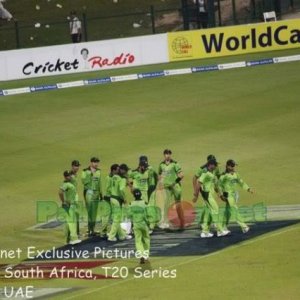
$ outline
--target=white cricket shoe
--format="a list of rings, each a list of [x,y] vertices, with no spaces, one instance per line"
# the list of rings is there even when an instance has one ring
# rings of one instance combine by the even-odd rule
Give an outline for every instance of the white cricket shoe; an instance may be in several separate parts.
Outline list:
[[[69,243],[70,245],[74,245],[78,244],[82,242],[82,240],[78,239],[76,240],[70,241]]]
[[[222,237],[227,235],[231,232],[228,230],[226,231],[218,231],[217,233],[217,237]]]
[[[160,229],[167,229],[171,226],[167,223],[163,223],[158,226]]]
[[[153,230],[149,230],[149,234],[150,236],[153,232]]]
[[[115,237],[113,238],[108,238],[107,240],[111,242],[116,242],[117,240],[117,238]]]
[[[131,240],[133,238],[132,235],[126,235],[125,240]]]
[[[214,236],[214,234],[209,232],[201,232],[200,237],[203,238],[210,238]]]
[[[231,234],[231,231],[227,229],[223,229],[223,232],[227,234],[225,235]]]
[[[242,231],[245,235],[248,231],[249,233],[250,228],[251,227],[246,226],[248,227],[242,228]]]

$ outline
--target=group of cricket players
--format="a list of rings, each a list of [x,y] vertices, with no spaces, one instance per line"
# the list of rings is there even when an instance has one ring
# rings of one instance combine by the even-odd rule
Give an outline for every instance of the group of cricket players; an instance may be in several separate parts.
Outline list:
[[[89,166],[79,172],[80,164],[78,160],[71,161],[71,169],[63,172],[64,180],[59,190],[59,196],[65,216],[65,230],[67,242],[72,245],[80,243],[80,215],[78,189],[79,181],[83,186],[83,194],[88,224],[87,233],[88,237],[99,235],[111,242],[119,240],[131,239],[134,234],[136,250],[143,254],[140,263],[145,263],[148,259],[150,251],[150,236],[155,228],[168,229],[169,225],[157,205],[155,196],[158,191],[164,191],[166,196],[165,200],[170,203],[175,201],[175,205],[179,223],[177,230],[182,231],[185,227],[184,211],[181,204],[182,194],[182,182],[184,175],[178,162],[172,159],[172,153],[171,149],[164,149],[163,154],[163,160],[159,165],[157,173],[149,164],[147,156],[143,155],[139,157],[137,169],[132,170],[125,164],[113,164],[110,169],[110,173],[106,176],[103,191],[102,186],[102,172],[99,167],[100,160],[96,157],[91,157]],[[242,179],[235,169],[237,164],[230,158],[226,163],[225,171],[221,173],[215,155],[209,155],[206,162],[196,172],[193,178],[193,203],[197,202],[200,194],[203,200],[203,212],[201,218],[201,238],[209,238],[214,236],[212,229],[216,230],[217,238],[231,234],[227,227],[230,219],[234,219],[239,225],[243,233],[247,233],[249,229],[239,212],[237,204],[239,186],[250,193],[254,192]],[[225,202],[225,208],[224,215],[220,218],[217,197]],[[121,226],[125,219],[133,226],[129,230]],[[128,188],[133,197],[133,201],[128,200]],[[95,230],[97,219],[100,225],[99,231]]]

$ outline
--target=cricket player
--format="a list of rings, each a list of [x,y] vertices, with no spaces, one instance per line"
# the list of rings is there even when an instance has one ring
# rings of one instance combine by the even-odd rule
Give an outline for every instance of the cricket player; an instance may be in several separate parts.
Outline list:
[[[128,217],[132,220],[135,239],[135,245],[137,254],[141,256],[140,263],[143,264],[148,260],[150,252],[150,237],[148,225],[147,212],[145,203],[142,198],[142,192],[138,189],[133,189],[133,193],[135,200],[131,204],[129,208],[129,212]]]
[[[216,174],[217,178],[219,178],[221,174],[216,157],[212,154],[211,154],[207,156],[207,161],[206,163],[199,167],[193,177],[193,181],[194,197],[195,201],[198,198],[199,194],[198,184],[198,180],[203,172],[207,171],[207,162],[209,161],[213,160],[217,162],[217,165],[214,171],[213,171],[215,176]],[[203,222],[203,218],[205,214],[203,208],[203,211],[201,211],[200,220],[201,224]],[[210,225],[212,221],[210,217],[209,222]]]
[[[101,175],[101,171],[98,167],[100,160],[96,157],[92,157],[90,160],[90,166],[84,169],[82,173],[81,178],[84,189],[84,196],[88,217],[88,236],[90,237],[96,235],[95,228],[98,206],[99,202],[102,198]]]
[[[62,203],[62,206],[65,212],[65,231],[67,243],[74,245],[79,243],[82,241],[78,237],[77,233],[76,212],[76,200],[77,192],[76,188],[72,182],[72,174],[68,171],[63,172],[64,181],[58,192],[59,197]]]
[[[122,207],[125,203],[125,194],[127,183],[127,174],[129,167],[125,164],[121,164],[119,167],[119,173],[114,174],[111,179],[111,191],[110,200],[112,212],[112,225],[110,231],[108,235],[108,241],[117,241],[117,236],[119,240],[131,239],[133,237],[125,234],[127,233],[121,228],[121,222],[123,217],[122,212]]]
[[[71,177],[71,183],[75,186],[76,190],[76,216],[77,232],[78,237],[80,234],[80,213],[81,209],[79,201],[78,188],[78,173],[80,166],[80,162],[77,160],[73,160],[71,163],[71,171],[70,169]]]
[[[217,203],[214,197],[215,190],[217,185],[217,178],[214,172],[217,166],[217,162],[214,160],[209,160],[207,163],[207,170],[203,172],[198,180],[199,184],[198,185],[198,189],[195,194],[198,195],[200,191],[205,204],[204,209],[204,214],[202,226],[201,238],[208,238],[213,237],[213,233],[210,232],[210,218],[211,218],[216,227],[217,231],[217,236],[219,237],[224,236],[230,233],[228,230],[223,230],[219,220],[219,208]],[[197,201],[198,197],[194,197],[193,202]]]
[[[213,155],[211,154],[207,156],[207,161],[206,163],[199,167],[193,177],[193,182],[194,194],[196,193],[198,182],[198,180],[203,172],[206,171],[207,171],[207,163],[208,161],[213,160],[217,161],[216,157]],[[214,171],[214,173],[217,177],[218,178],[220,177],[221,173],[219,168],[218,165],[217,165]]]
[[[153,167],[149,165],[148,161],[148,157],[145,155],[141,155],[139,158],[139,163],[144,163],[147,169],[148,173],[148,189],[147,193],[148,199],[147,212],[149,224],[149,233],[152,234],[155,227],[159,222],[161,219],[161,214],[159,209],[156,205],[155,200],[155,193],[153,193],[156,189],[158,181],[158,175],[155,171]]]
[[[139,163],[143,162],[147,165],[148,177],[148,200],[149,200],[151,195],[153,191],[155,191],[157,184],[158,180],[158,176],[153,167],[149,165],[148,161],[148,157],[145,155],[143,155],[139,157]]]
[[[158,170],[159,178],[162,182],[164,188],[169,196],[167,200],[175,199],[176,205],[176,209],[180,223],[180,229],[184,229],[185,223],[183,210],[181,204],[182,190],[181,186],[181,182],[184,176],[180,165],[176,161],[172,159],[172,151],[169,149],[165,149],[163,153],[164,159],[160,164]],[[169,228],[169,224],[166,224],[163,227]]]
[[[141,193],[142,195],[142,199],[147,205],[148,201],[148,192],[149,184],[148,186],[149,176],[149,172],[147,168],[148,166],[146,162],[144,161],[140,161],[137,169],[130,172],[129,179],[129,185],[131,189],[132,193],[134,189],[138,189]]]
[[[113,164],[110,169],[110,174],[106,177],[105,186],[104,196],[102,201],[100,201],[100,213],[101,219],[100,236],[103,237],[107,236],[110,230],[109,226],[109,222],[111,217],[111,202],[110,204],[111,196],[113,179],[113,176],[119,174],[119,165],[117,164]]]
[[[219,189],[220,187],[219,195],[222,200],[226,202],[226,205],[224,214],[223,225],[226,229],[231,217],[236,221],[241,228],[243,233],[247,233],[250,228],[246,224],[243,219],[243,218],[239,212],[237,204],[238,197],[238,193],[237,189],[240,187],[249,192],[253,194],[253,190],[244,182],[240,176],[235,170],[236,164],[235,160],[229,159],[226,164],[226,170],[221,176],[219,180]]]

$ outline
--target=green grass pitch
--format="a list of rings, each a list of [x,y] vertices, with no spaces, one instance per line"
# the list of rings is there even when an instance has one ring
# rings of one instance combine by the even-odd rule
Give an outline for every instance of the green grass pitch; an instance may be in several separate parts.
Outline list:
[[[71,160],[79,159],[83,167],[87,166],[90,157],[96,155],[100,157],[103,174],[107,174],[111,164],[125,162],[132,167],[136,166],[139,155],[148,154],[150,164],[157,167],[162,158],[162,149],[167,148],[173,149],[173,157],[181,163],[185,176],[183,184],[184,200],[192,200],[191,179],[196,168],[204,162],[207,154],[214,153],[223,167],[226,160],[233,157],[239,164],[239,170],[245,181],[255,189],[255,194],[240,193],[242,203],[248,205],[263,202],[267,205],[292,204],[299,203],[298,193],[300,160],[299,156],[300,94],[299,74],[300,62],[255,67],[143,80],[4,97],[0,98],[0,154],[1,158],[0,187],[1,218],[0,236],[1,249],[25,248],[32,245],[43,249],[64,245],[62,230],[30,231],[25,229],[35,224],[36,216],[35,204],[39,200],[56,200],[62,172],[69,167]],[[184,257],[152,258],[152,268],[177,268],[177,279],[131,279],[86,281],[82,280],[38,280],[30,282],[36,287],[76,287],[80,289],[53,299],[176,299],[298,299],[300,294],[299,277],[300,262],[299,245],[300,225],[295,225],[213,254],[200,257]],[[110,71],[0,83],[2,89],[47,83],[51,83],[147,71],[253,59],[258,58],[298,54],[299,50],[277,52],[207,60],[176,63]],[[0,278],[0,286],[10,285],[25,286],[27,281],[6,281]],[[131,268],[136,267],[136,260],[116,262],[118,266],[125,265]],[[12,263],[2,259],[1,263]]]

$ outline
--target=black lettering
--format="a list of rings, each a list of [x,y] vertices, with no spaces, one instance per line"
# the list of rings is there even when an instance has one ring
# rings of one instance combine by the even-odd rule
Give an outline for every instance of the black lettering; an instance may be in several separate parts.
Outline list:
[[[47,67],[50,63],[51,62],[47,62],[44,66],[42,72],[45,73],[47,69]]]
[[[239,39],[236,37],[233,36],[229,38],[226,41],[226,48],[231,51],[233,51],[237,49],[238,49],[238,48],[240,44]]]
[[[300,43],[300,31],[296,29],[295,30],[291,30],[291,34],[290,41],[292,44]]]
[[[253,49],[256,48],[256,44],[257,46],[256,41],[256,32],[255,28],[252,28],[251,31],[251,37],[252,47]]]
[[[73,62],[72,64],[71,62],[71,64],[75,70],[78,69],[79,63],[79,62],[76,58]]]
[[[71,66],[70,62],[66,62],[64,66],[65,70],[71,70]]]
[[[50,72],[54,72],[54,65],[52,64],[50,64],[48,68],[49,73]]]
[[[247,47],[247,40],[251,39],[250,38],[250,35],[246,35],[241,37],[242,49],[246,49]]]
[[[279,27],[275,30],[274,35],[274,41],[279,45],[287,45],[288,43],[288,42],[286,39],[285,41],[280,39],[279,35],[281,31],[285,29],[285,31],[288,27],[284,25]]]
[[[210,53],[213,51],[213,47],[214,48],[216,52],[220,52],[222,48],[224,33],[220,33],[217,39],[216,34],[211,34],[209,37],[209,41],[206,36],[207,35],[203,35],[201,36],[206,53]]]
[[[258,42],[261,47],[273,46],[272,45],[272,33],[270,25],[268,28],[267,26],[267,32],[265,33],[260,34],[258,38]]]
[[[30,75],[31,73],[31,71],[27,71],[27,68],[32,67],[34,66],[33,62],[29,62],[31,63],[27,63],[23,68],[23,74],[26,75]]]
[[[61,72],[62,70],[62,66],[66,63],[63,61],[61,62],[59,58],[56,63],[55,68],[54,70],[57,71]]]
[[[38,65],[40,66],[35,67],[35,69],[34,73],[36,74],[40,71],[39,70],[43,68],[43,65]]]

